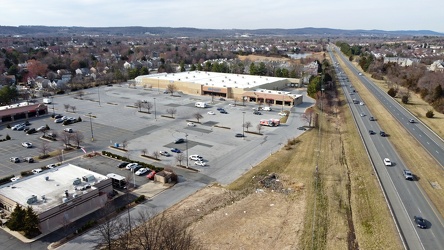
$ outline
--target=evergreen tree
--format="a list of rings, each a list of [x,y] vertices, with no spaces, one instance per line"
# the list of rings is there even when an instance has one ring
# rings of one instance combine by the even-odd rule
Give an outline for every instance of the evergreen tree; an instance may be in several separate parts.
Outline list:
[[[11,230],[16,231],[22,231],[23,229],[23,223],[25,220],[26,215],[26,211],[18,204],[16,204],[16,206],[11,214],[10,218],[7,223],[7,227]]]
[[[39,220],[37,214],[33,211],[32,207],[28,206],[25,212],[25,220],[23,221],[23,225],[22,229],[25,233],[27,235],[31,234],[33,232],[37,231],[38,229]]]

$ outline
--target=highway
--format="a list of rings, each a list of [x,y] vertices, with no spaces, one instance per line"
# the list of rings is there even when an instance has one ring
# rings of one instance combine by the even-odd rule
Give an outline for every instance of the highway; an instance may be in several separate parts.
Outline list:
[[[338,64],[336,68],[340,82],[365,145],[388,201],[404,243],[406,249],[444,249],[444,229],[441,217],[426,195],[421,189],[416,181],[411,181],[405,180],[402,170],[408,169],[388,139],[379,135],[379,131],[382,130],[377,121],[370,121],[372,115],[366,105],[354,104],[352,99],[361,100],[358,93],[354,92],[351,84],[343,72]],[[425,149],[437,153],[433,155],[437,160],[442,159],[443,152],[442,140],[420,123],[409,123],[408,119],[416,119],[376,86],[367,79],[359,75],[359,71],[339,52],[338,53],[342,59],[353,73],[362,80],[369,90],[369,92],[374,94],[386,107],[392,114],[410,133],[420,135],[418,140],[426,144]],[[428,229],[418,229],[413,220],[413,216],[423,216],[428,222]],[[387,157],[392,161],[393,166],[384,166],[383,159]],[[328,51],[335,65],[337,61],[332,52]],[[369,130],[375,131],[375,134],[370,134]]]

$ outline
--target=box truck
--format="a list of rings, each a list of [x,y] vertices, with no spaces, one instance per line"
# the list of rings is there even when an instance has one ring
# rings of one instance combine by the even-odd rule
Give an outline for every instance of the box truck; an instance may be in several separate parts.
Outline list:
[[[205,108],[208,107],[207,103],[205,102],[196,102],[195,105],[195,107]]]

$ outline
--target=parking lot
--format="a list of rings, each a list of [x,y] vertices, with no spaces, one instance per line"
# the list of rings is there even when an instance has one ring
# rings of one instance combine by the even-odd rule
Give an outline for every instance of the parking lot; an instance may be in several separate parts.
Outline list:
[[[200,170],[200,173],[216,179],[220,177],[227,178],[222,170],[235,161],[247,166],[231,167],[237,171],[243,171],[279,148],[286,139],[302,132],[295,128],[306,124],[299,117],[306,105],[300,107],[292,108],[288,123],[277,127],[262,127],[261,135],[245,133],[245,138],[236,138],[235,133],[242,133],[243,122],[250,122],[252,126],[244,130],[255,131],[260,119],[280,118],[278,114],[282,109],[290,111],[290,107],[272,106],[273,111],[261,111],[262,115],[253,115],[253,108],[258,107],[253,102],[235,106],[233,100],[220,101],[217,97],[212,104],[210,96],[193,96],[182,94],[169,95],[155,89],[149,90],[139,88],[133,89],[124,84],[110,87],[93,88],[84,90],[85,94],[81,99],[74,92],[67,95],[53,97],[53,104],[48,105],[49,114],[43,117],[29,119],[32,128],[47,125],[60,135],[66,127],[72,128],[74,132],[79,131],[85,136],[81,145],[87,152],[107,150],[136,160],[143,161],[162,167],[175,166],[177,162],[175,155],[170,150],[174,147],[189,155],[197,154],[203,156],[206,166],[194,165],[194,161],[188,160],[189,165]],[[0,175],[5,176],[58,162],[55,158],[37,160],[43,142],[47,143],[51,151],[64,148],[60,141],[51,142],[40,139],[41,133],[27,135],[22,131],[12,131],[3,124],[0,131],[1,138],[9,134],[13,140],[1,142]],[[79,118],[83,121],[65,126],[60,123],[54,123],[54,119],[49,116],[53,113]],[[153,161],[140,156],[145,149],[150,156],[155,151],[163,150],[172,153],[170,157],[160,156],[161,161]],[[34,163],[11,163],[8,158],[16,156],[20,158],[32,156],[38,161]],[[151,102],[153,106],[149,113],[144,108],[141,113],[134,105],[137,100]],[[83,155],[82,149],[65,153],[64,160]],[[127,153],[110,148],[116,144],[126,144]],[[92,169],[110,165],[115,168],[114,163],[105,162],[88,167]],[[207,108],[194,107],[197,101],[206,102],[211,106]],[[75,107],[75,112],[63,110],[65,103]],[[33,148],[26,148],[20,144],[25,141],[32,142]],[[262,157],[255,157],[244,162],[243,158],[260,153]],[[186,143],[175,144],[174,141],[179,138],[187,139]],[[193,114],[199,113],[203,116],[199,124]],[[167,109],[175,109],[174,119],[168,114]],[[222,108],[228,112],[221,114],[216,108]],[[197,126],[187,126],[188,121],[193,121]],[[266,143],[274,144],[266,148],[260,147]],[[210,115],[207,111],[213,111],[215,115]]]

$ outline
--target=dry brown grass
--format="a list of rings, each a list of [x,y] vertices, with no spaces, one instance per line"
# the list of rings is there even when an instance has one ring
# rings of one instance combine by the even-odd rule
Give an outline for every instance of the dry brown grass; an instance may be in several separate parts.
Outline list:
[[[441,215],[444,215],[444,190],[440,188],[434,188],[431,184],[436,184],[442,188],[444,184],[444,173],[439,165],[423,148],[390,114],[376,99],[373,95],[369,94],[364,85],[342,65],[350,79],[371,112],[378,120],[378,123],[383,130],[390,134],[389,140],[395,148],[405,164],[416,176],[421,187],[430,199]],[[412,108],[414,114],[416,112],[425,114],[425,110],[429,108],[425,103],[414,98],[412,103],[420,103],[417,105],[406,105],[407,108]],[[442,122],[441,118],[431,119],[425,118],[424,122],[428,124],[430,128],[439,128],[437,132],[442,133],[443,126],[438,124]],[[384,90],[388,90],[383,83],[379,82],[379,86]]]

